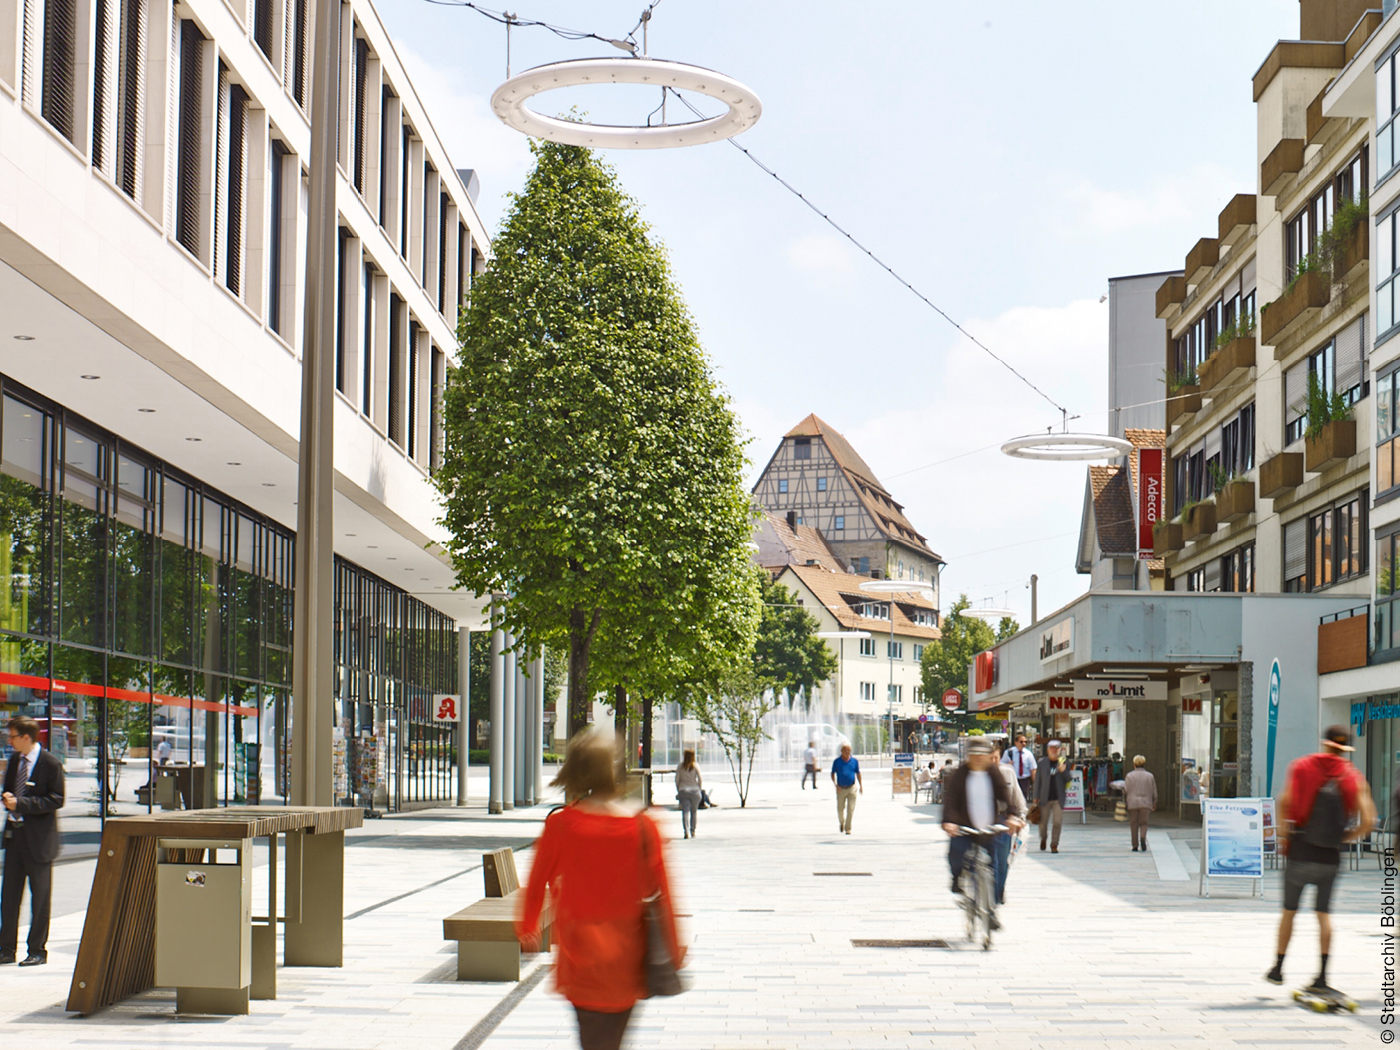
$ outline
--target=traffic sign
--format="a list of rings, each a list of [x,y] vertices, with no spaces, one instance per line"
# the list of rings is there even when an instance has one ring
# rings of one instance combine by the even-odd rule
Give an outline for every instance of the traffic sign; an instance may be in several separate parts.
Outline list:
[[[944,692],[942,699],[942,703],[944,708],[951,711],[956,710],[962,706],[963,700],[963,696],[959,689],[951,688]]]
[[[928,714],[920,714],[918,717],[918,721],[921,723],[925,723],[929,721]]]

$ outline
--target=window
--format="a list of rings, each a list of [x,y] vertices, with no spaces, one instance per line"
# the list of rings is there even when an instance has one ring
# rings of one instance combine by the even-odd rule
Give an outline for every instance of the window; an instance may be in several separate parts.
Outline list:
[[[902,700],[902,685],[898,684],[890,683],[887,686],[887,696],[890,703],[900,703]]]
[[[273,57],[274,37],[274,20],[277,5],[271,0],[253,0],[253,37],[257,46],[270,61]]]
[[[203,59],[205,39],[192,21],[180,21],[179,77],[179,120],[177,146],[176,240],[196,257],[202,257],[202,226],[200,213],[203,182],[202,156],[203,152]]]
[[[1367,495],[1364,490],[1304,519],[1288,523],[1284,526],[1285,591],[1317,591],[1346,580],[1357,578],[1366,572],[1366,517]],[[1303,545],[1302,552],[1298,550],[1300,537]]]
[[[1254,593],[1254,544],[1248,544],[1226,554],[1221,560],[1221,590],[1236,593]]]
[[[1338,203],[1344,201],[1359,200],[1366,192],[1366,150],[1363,148],[1349,160],[1285,226],[1285,241],[1287,276],[1291,279],[1299,272],[1300,266],[1313,252],[1321,235],[1333,224]]]
[[[1375,331],[1378,337],[1394,329],[1397,319],[1397,312],[1395,308],[1395,290],[1400,283],[1393,279],[1400,266],[1400,244],[1397,240],[1397,233],[1400,226],[1400,211],[1393,211],[1377,224],[1374,233],[1375,241],[1374,252],[1377,286],[1376,319]]]
[[[309,0],[291,0],[292,5],[293,27],[290,59],[288,66],[292,95],[297,104],[305,108],[307,100],[309,45]]]
[[[406,411],[406,439],[403,445],[409,458],[414,459],[418,458],[419,388],[420,334],[422,330],[417,320],[410,320],[409,327],[406,368],[407,372]]]
[[[875,643],[873,638],[868,637],[860,639],[860,655],[873,657],[875,654]]]
[[[79,10],[77,0],[47,0],[42,6],[42,39],[38,44],[41,54],[41,93],[39,111],[54,130],[74,144],[78,145],[76,124],[78,118],[76,92],[80,34]],[[31,27],[40,3],[32,1],[25,4],[26,21],[30,23],[26,28],[26,72],[31,69],[28,59],[29,39],[34,31]],[[32,100],[32,89],[28,87],[26,75],[26,96]]]
[[[396,294],[390,294],[388,382],[388,438],[402,448],[404,444],[403,421],[404,408],[403,401],[403,389],[404,353],[401,316],[404,309],[403,300]]]
[[[862,701],[873,702],[875,699],[875,684],[872,682],[860,682],[860,697]]]
[[[1375,78],[1377,96],[1376,109],[1376,155],[1377,180],[1388,176],[1395,166],[1393,118],[1397,111],[1397,97],[1395,77],[1396,56],[1392,54],[1376,69]]]
[[[854,604],[853,608],[857,615],[867,618],[882,620],[888,620],[890,617],[889,604],[867,601],[861,601]],[[873,656],[873,645],[871,654]]]
[[[367,70],[369,58],[368,45],[366,39],[355,37],[353,52],[354,66],[353,75],[354,79],[353,114],[353,134],[352,179],[356,190],[363,194],[365,185],[367,136],[366,129],[366,104]]]
[[[1307,404],[1310,385],[1315,382],[1325,396],[1340,394],[1348,404],[1356,404],[1364,395],[1365,315],[1338,333],[1336,337],[1290,369],[1285,377],[1285,444],[1291,444],[1304,436],[1307,428]]]
[[[1395,440],[1400,434],[1400,425],[1397,421],[1397,395],[1400,391],[1400,369],[1393,368],[1378,377],[1375,398],[1376,438],[1377,443],[1376,464],[1376,490],[1378,495],[1392,490],[1400,484],[1400,479],[1397,475],[1396,449],[1400,449],[1400,441]]]
[[[1308,523],[1304,518],[1283,524],[1283,591],[1288,592],[1306,591],[1308,553],[1307,542],[1307,533]]]
[[[863,556],[853,560],[853,569],[860,574],[868,574],[870,571],[869,557]]]
[[[1374,620],[1375,650],[1379,652],[1400,647],[1400,630],[1395,626],[1396,614],[1400,609],[1400,587],[1396,586],[1394,571],[1397,561],[1397,547],[1400,543],[1400,532],[1393,531],[1376,537],[1375,567],[1376,595]]]
[[[833,522],[833,531],[844,531],[845,518],[844,515],[835,515]]]
[[[811,439],[807,437],[794,438],[794,458],[800,460],[811,460]]]
[[[374,292],[374,267],[366,262],[363,268],[363,334],[361,360],[362,371],[361,382],[361,411],[367,417],[372,416],[373,402],[373,382],[375,366],[375,317]]]
[[[349,231],[344,227],[337,227],[337,238],[335,325],[335,389],[342,393],[346,393],[347,323],[347,258]]]
[[[217,264],[224,286],[237,297],[242,289],[247,140],[247,116],[249,97],[241,86],[229,83],[227,67],[221,67],[219,119],[221,123],[217,162],[222,170],[216,174],[216,185],[222,196],[220,244],[216,246]]]
[[[921,662],[925,646],[921,644],[913,644],[913,658],[915,662]]]
[[[98,43],[94,50],[93,165],[110,175],[119,188],[135,201],[141,202],[146,82],[147,16],[146,0],[97,0],[97,23]]]
[[[431,391],[429,429],[430,438],[429,457],[429,472],[436,472],[441,462],[442,446],[442,429],[441,404],[446,375],[446,356],[438,347],[432,347],[431,352]]]
[[[788,479],[778,479],[778,492],[781,494],[787,494],[789,490],[789,483]]]
[[[817,480],[817,492],[826,492],[828,485],[828,479],[825,477],[819,477]]]
[[[900,661],[903,657],[903,643],[899,641],[887,641],[887,658]]]
[[[282,282],[285,245],[283,234],[284,172],[287,150],[280,140],[272,139],[269,154],[269,227],[267,241],[269,246],[267,314],[268,326],[276,333],[283,334],[282,317]]]

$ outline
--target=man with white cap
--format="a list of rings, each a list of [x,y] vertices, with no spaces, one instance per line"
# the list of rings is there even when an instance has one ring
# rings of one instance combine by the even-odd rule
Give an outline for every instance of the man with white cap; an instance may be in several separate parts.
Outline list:
[[[1321,751],[1299,758],[1289,767],[1284,790],[1278,799],[1279,835],[1287,857],[1284,879],[1283,909],[1278,933],[1276,965],[1265,975],[1271,983],[1282,984],[1282,966],[1304,887],[1315,885],[1320,939],[1320,972],[1307,990],[1323,997],[1336,998],[1341,994],[1326,984],[1331,937],[1330,898],[1340,867],[1341,847],[1368,834],[1374,824],[1376,812],[1368,784],[1346,755],[1354,751],[1347,727],[1335,724],[1324,731]]]
[[[1058,739],[1047,742],[1046,756],[1040,760],[1035,776],[1034,787],[1035,800],[1040,816],[1040,851],[1046,850],[1048,835],[1051,851],[1057,854],[1061,833],[1064,801],[1068,776],[1061,753],[1061,743]]]

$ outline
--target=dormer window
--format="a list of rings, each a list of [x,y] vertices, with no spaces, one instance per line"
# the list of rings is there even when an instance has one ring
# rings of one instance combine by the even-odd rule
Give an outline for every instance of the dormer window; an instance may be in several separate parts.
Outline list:
[[[811,460],[811,439],[807,437],[794,438],[794,458],[798,460]]]

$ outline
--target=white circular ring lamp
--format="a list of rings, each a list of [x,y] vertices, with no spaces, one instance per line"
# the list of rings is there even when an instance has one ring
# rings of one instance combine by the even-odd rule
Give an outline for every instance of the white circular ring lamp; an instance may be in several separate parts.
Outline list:
[[[879,594],[919,593],[929,597],[935,592],[932,583],[889,579],[872,579],[859,584],[859,589],[865,592]]]
[[[1134,448],[1132,443],[1123,439],[1102,435],[1070,433],[1045,433],[1014,438],[1001,446],[1002,453],[1015,458],[1040,461],[1100,460],[1114,458],[1131,453]]]
[[[980,608],[967,608],[962,611],[962,615],[980,618],[993,619],[1000,619],[1013,617],[1016,615],[1014,610],[997,608],[982,607]]]
[[[507,125],[529,136],[581,147],[640,149],[674,148],[723,141],[751,128],[761,116],[762,106],[756,94],[735,79],[698,66],[652,58],[612,58],[604,57],[547,63],[511,77],[497,88],[490,101],[493,112]],[[545,116],[529,108],[526,103],[541,92],[562,88],[603,84],[632,84],[699,93],[725,104],[728,110],[719,116],[682,123],[653,126],[618,126],[590,124]]]

